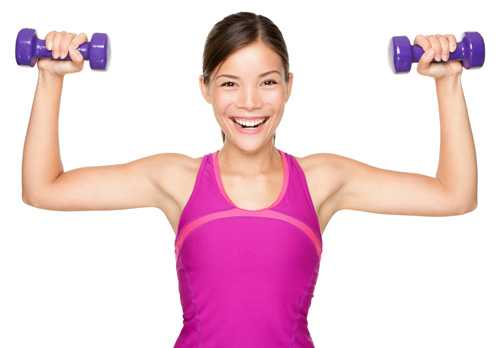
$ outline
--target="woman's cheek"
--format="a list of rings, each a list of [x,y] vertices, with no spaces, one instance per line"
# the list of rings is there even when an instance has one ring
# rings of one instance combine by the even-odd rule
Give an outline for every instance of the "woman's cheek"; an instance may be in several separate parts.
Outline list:
[[[226,105],[232,103],[234,103],[237,98],[237,94],[233,93],[229,93],[225,92],[227,93],[219,93],[215,95],[216,99],[218,104],[222,105]]]
[[[283,89],[279,88],[276,88],[271,90],[267,91],[267,93],[263,93],[263,98],[266,103],[271,104],[279,104],[283,102],[284,98],[284,93]]]

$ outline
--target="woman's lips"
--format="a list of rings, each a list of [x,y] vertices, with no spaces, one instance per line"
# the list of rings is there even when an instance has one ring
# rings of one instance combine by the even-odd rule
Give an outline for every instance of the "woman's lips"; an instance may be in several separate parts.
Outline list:
[[[233,118],[248,120],[257,120],[271,117],[267,115],[253,116],[246,116],[236,115],[232,115],[228,118],[235,119]]]
[[[257,122],[253,122],[259,125],[255,127],[249,126],[251,127],[242,127],[240,123],[240,122],[237,121],[238,117],[230,117],[230,118],[236,129],[239,132],[247,134],[255,134],[260,133],[260,131],[264,128],[265,124],[269,121],[270,117],[271,116],[266,116],[262,117],[256,117],[251,119],[259,119],[264,121]],[[247,121],[250,118],[246,118]]]

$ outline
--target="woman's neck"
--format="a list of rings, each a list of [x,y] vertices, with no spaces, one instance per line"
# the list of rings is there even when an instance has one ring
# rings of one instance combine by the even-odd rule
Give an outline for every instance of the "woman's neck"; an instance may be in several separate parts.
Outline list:
[[[221,169],[224,168],[224,172],[239,175],[259,175],[272,172],[280,168],[281,156],[273,143],[254,152],[247,152],[229,144],[225,143],[219,151],[218,155],[219,165]]]

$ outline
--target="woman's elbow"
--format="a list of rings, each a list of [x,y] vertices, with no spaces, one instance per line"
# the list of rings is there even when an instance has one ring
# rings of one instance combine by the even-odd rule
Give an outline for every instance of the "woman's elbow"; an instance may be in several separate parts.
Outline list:
[[[473,200],[475,201],[466,202],[466,203],[459,206],[457,210],[457,214],[455,215],[461,215],[466,214],[473,211],[477,208],[478,202],[477,204],[477,200]]]

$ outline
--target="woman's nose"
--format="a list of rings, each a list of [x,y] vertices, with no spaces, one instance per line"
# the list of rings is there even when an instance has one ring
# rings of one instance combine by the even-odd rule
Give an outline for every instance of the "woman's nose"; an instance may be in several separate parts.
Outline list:
[[[243,108],[251,109],[260,107],[261,103],[261,98],[259,94],[259,91],[254,89],[255,88],[249,88],[245,89],[242,89],[242,90],[239,96],[239,106]]]

